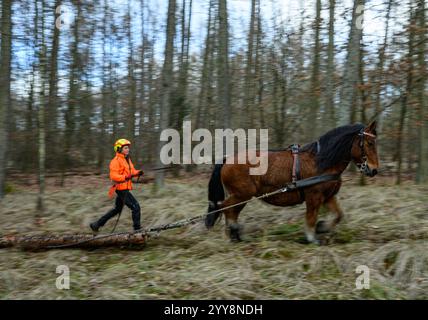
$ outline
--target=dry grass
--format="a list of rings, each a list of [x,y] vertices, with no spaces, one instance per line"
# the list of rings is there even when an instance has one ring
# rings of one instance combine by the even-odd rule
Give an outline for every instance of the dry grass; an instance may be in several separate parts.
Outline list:
[[[387,185],[379,179],[364,187],[356,186],[356,179],[344,183],[338,198],[347,216],[327,246],[320,246],[302,244],[304,205],[288,208],[273,207],[257,201],[248,205],[241,215],[241,222],[244,226],[243,243],[231,244],[224,234],[224,218],[210,233],[200,224],[164,232],[150,240],[144,249],[55,250],[36,253],[22,252],[17,249],[2,249],[0,256],[0,299],[165,299],[377,299],[428,299],[428,207],[427,202],[428,188],[409,184],[399,187]],[[59,189],[54,187],[48,189],[47,203],[48,211],[36,220],[34,208],[37,193],[34,189],[17,186],[15,192],[7,195],[3,202],[0,217],[0,233],[38,234],[48,232],[59,233],[88,231],[87,224],[108,210],[113,205],[106,195],[108,181],[96,179],[87,181],[85,188],[74,182],[72,188]],[[133,193],[141,201],[143,226],[169,222],[201,214],[206,210],[207,177],[189,179],[169,180],[166,188],[154,196],[149,185],[139,186]],[[55,288],[56,265],[69,265],[71,276],[71,290],[59,290]],[[355,286],[356,274],[355,270],[358,265],[367,265],[370,269],[370,290],[357,290]],[[129,210],[125,208],[117,231],[132,229]],[[110,221],[104,231],[110,231],[115,221]]]

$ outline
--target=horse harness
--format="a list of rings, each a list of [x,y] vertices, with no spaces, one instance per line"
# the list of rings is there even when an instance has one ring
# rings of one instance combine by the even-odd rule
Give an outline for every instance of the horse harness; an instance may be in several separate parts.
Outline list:
[[[296,144],[292,144],[286,149],[291,150],[293,158],[292,182],[277,190],[228,206],[224,208],[220,208],[202,215],[197,216],[176,222],[139,230],[142,234],[146,235],[151,232],[158,232],[169,229],[176,228],[192,224],[204,218],[209,214],[220,212],[226,209],[241,205],[252,201],[256,199],[261,199],[280,193],[294,191],[298,190],[302,201],[304,200],[304,195],[303,188],[311,186],[319,183],[341,179],[341,174],[331,174],[309,177],[310,178],[301,179],[301,172],[299,154],[300,145]],[[94,236],[94,238],[84,240],[77,243],[53,246],[50,246],[46,248],[55,248],[68,247],[98,239],[120,234],[129,234],[129,232],[113,233],[118,221],[117,220],[113,230],[110,234],[99,236]],[[360,145],[363,163],[359,165],[365,169],[367,166],[367,158],[364,149],[364,135],[365,135],[375,138],[377,136],[366,132],[362,129],[359,134],[360,138]],[[317,140],[317,153],[320,152],[320,144]]]
[[[301,162],[299,158],[299,153],[300,145],[296,144],[291,144],[288,148],[291,152],[293,157],[292,176],[292,182],[286,185],[283,189],[284,192],[293,191],[299,191],[300,199],[303,203],[305,196],[303,188],[311,186],[319,183],[324,182],[335,180],[340,180],[340,174],[332,174],[316,176],[304,179],[301,179]],[[317,143],[317,152],[321,151],[320,150],[320,145],[318,140]]]
[[[297,180],[301,180],[301,165],[299,157],[299,151],[300,145],[298,144],[293,144],[289,147],[291,150],[293,158],[292,175],[292,184],[296,184]],[[298,190],[302,203],[304,200],[304,192],[302,188],[299,188]]]

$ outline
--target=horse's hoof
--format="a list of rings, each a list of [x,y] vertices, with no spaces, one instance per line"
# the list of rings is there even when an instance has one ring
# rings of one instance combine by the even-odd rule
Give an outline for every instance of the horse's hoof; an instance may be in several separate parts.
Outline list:
[[[240,236],[240,232],[241,228],[238,224],[233,224],[229,226],[229,234],[231,242],[240,242],[242,241]]]
[[[316,232],[317,234],[321,234],[330,232],[330,228],[327,223],[323,220],[319,220],[316,225]]]
[[[208,230],[214,227],[215,223],[219,216],[219,213],[217,212],[215,213],[210,213],[206,215],[205,220],[205,225]]]
[[[317,242],[316,244],[320,246],[324,246],[329,244],[330,242],[331,237],[331,233],[323,233],[321,234],[317,234],[316,237]]]
[[[313,244],[319,246],[322,244],[320,240],[318,239],[313,239],[312,241],[308,241],[308,244]]]
[[[242,241],[241,237],[240,236],[239,232],[231,232],[230,237],[231,242],[237,243]]]

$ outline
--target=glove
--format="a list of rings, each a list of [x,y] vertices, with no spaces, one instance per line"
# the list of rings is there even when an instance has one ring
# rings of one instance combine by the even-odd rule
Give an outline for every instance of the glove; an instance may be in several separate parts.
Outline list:
[[[144,174],[143,170],[139,170],[137,174],[137,176],[142,176]]]
[[[125,179],[128,180],[132,178],[132,176],[133,175],[129,174],[125,176]]]

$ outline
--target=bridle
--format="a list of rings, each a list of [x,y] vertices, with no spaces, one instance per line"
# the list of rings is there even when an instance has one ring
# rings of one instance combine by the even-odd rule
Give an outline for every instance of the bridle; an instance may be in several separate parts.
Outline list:
[[[360,138],[359,145],[361,152],[361,158],[362,162],[356,164],[360,171],[361,172],[365,173],[369,173],[369,169],[367,161],[367,158],[364,147],[364,136],[366,135],[375,139],[376,139],[376,135],[369,133],[364,131],[364,128],[362,128],[359,133],[358,135]]]

